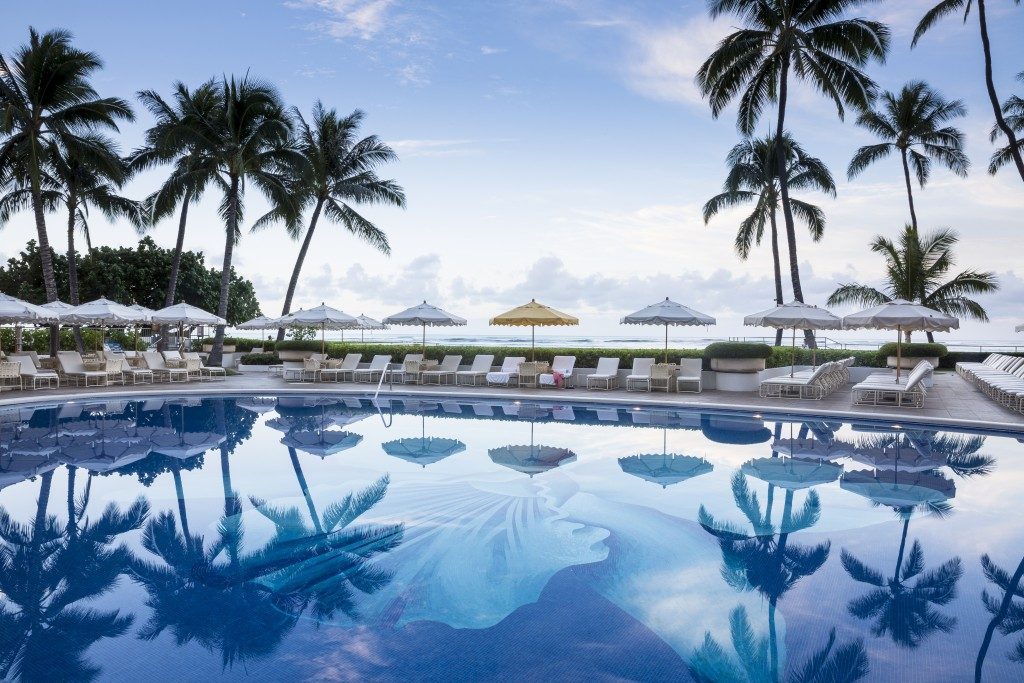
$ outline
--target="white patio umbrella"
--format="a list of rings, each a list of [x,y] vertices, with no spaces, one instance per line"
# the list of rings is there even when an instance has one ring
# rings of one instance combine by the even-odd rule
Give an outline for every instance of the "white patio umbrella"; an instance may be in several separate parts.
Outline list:
[[[1024,324],[1020,324],[1015,327],[1015,331],[1017,332],[1021,332],[1024,331]]]
[[[809,329],[813,330],[826,329],[842,329],[843,321],[837,316],[825,309],[798,301],[791,302],[744,317],[744,325],[750,326],[792,329],[792,353],[791,376],[795,373],[795,361],[796,333],[797,329]],[[812,362],[816,365],[816,355]]]
[[[281,317],[277,322],[279,327],[317,327],[321,328],[322,353],[325,353],[325,333],[327,329],[335,330],[354,329],[359,326],[356,318],[323,303],[319,306],[300,310]]]
[[[946,332],[960,327],[958,318],[931,309],[921,304],[911,302],[901,299],[898,299],[843,317],[843,326],[847,329],[880,329],[897,331],[897,353],[896,382],[900,381],[901,349],[903,332],[919,331]]]
[[[41,304],[40,307],[56,313],[61,314],[76,307],[72,305],[59,300],[53,301],[45,304]]]
[[[4,294],[0,294],[0,324],[44,324],[58,321],[58,314],[53,311]]]
[[[147,316],[147,320],[151,322],[152,317],[156,312],[155,310],[142,306],[139,304],[133,304],[128,307],[140,314]],[[135,337],[132,351],[138,351],[139,328],[142,323],[138,323],[134,326],[135,332]]]
[[[442,327],[455,326],[465,326],[467,323],[466,319],[456,316],[428,303],[424,300],[421,304],[409,308],[396,314],[384,318],[383,324],[404,326],[417,325],[422,326],[422,346],[425,353],[425,331],[427,326],[438,326]]]
[[[261,315],[235,326],[239,329],[246,330],[259,330],[274,329],[280,327],[279,320],[278,318],[272,318]]]
[[[385,330],[389,327],[382,322],[374,319],[362,314],[356,317],[359,324],[359,329],[361,333],[361,341],[365,341],[365,331],[370,330]]]
[[[60,315],[61,322],[67,324],[100,327],[103,332],[101,344],[105,343],[105,332],[108,327],[125,327],[135,324],[149,321],[149,317],[122,304],[101,297],[99,299],[76,306]]]
[[[696,311],[673,301],[667,297],[662,301],[651,305],[621,319],[621,324],[654,325],[665,325],[665,363],[668,359],[668,326],[684,326],[713,325],[717,322],[713,317]]]
[[[218,326],[227,324],[226,320],[214,314],[192,305],[182,302],[156,311],[151,315],[151,320],[154,324],[165,325],[177,325],[179,330],[179,342],[180,344],[184,326],[203,325]]]

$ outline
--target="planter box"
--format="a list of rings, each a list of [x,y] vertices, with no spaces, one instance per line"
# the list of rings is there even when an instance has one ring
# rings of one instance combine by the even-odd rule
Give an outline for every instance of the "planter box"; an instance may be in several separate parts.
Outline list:
[[[238,372],[245,374],[268,374],[271,366],[267,365],[251,365],[239,364],[237,367]]]
[[[746,359],[740,358],[735,359],[715,358],[711,358],[710,363],[711,369],[717,372],[732,373],[756,373],[765,369],[767,360],[759,358],[750,358]]]
[[[236,349],[235,345],[223,345],[223,353],[235,353]],[[212,344],[207,344],[202,347],[203,352],[208,353],[212,352],[213,347]]]
[[[938,357],[900,357],[900,369],[912,369],[922,360],[928,361],[933,367],[937,369],[940,361]],[[897,364],[897,356],[888,356],[887,361],[887,367],[895,369]]]
[[[278,352],[278,357],[283,361],[302,361],[310,357],[315,351],[291,350],[282,350]]]

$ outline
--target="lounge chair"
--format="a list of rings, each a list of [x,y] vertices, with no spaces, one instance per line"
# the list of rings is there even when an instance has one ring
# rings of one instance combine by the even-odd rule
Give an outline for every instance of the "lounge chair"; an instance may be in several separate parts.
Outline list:
[[[638,391],[640,390],[650,391],[651,385],[651,371],[655,362],[655,358],[636,358],[633,362],[631,373],[626,378],[626,391]]]
[[[103,370],[86,370],[82,356],[76,351],[58,351],[57,358],[59,366],[65,378],[75,381],[76,385],[93,386],[101,386],[107,384],[107,373]]]
[[[679,363],[679,370],[676,379],[676,392],[691,391],[698,393],[702,393],[702,371],[703,363],[702,359],[696,358],[682,358]],[[688,386],[688,390],[683,388]]]
[[[186,352],[182,354],[186,361],[195,361],[198,365],[200,373],[200,379],[204,378],[208,380],[218,379],[222,380],[226,380],[226,371],[223,367],[213,366],[206,366],[200,356],[197,352]]]
[[[609,390],[617,387],[618,375],[618,370],[620,362],[618,358],[600,358],[595,372],[587,376],[587,380],[586,385],[588,390],[598,389]]]
[[[20,363],[20,376],[22,383],[22,388],[26,389],[35,390],[39,389],[41,385],[45,385],[47,389],[54,387],[59,388],[60,384],[57,372],[39,370],[29,355],[25,354],[11,354],[8,358],[9,362]]]
[[[518,370],[520,365],[526,361],[525,357],[506,357],[503,362],[501,368],[497,371],[487,372],[485,377],[487,386],[514,386],[518,381]]]
[[[493,364],[494,356],[489,354],[475,356],[473,361],[469,370],[455,372],[455,385],[468,385],[475,386],[486,381],[486,375],[490,370]]]
[[[132,384],[144,384],[153,383],[154,379],[153,372],[147,368],[137,368],[130,365],[124,353],[114,352],[109,352],[108,359],[121,362],[121,371],[126,383],[129,378]]]
[[[0,391],[7,388],[14,389],[24,389],[21,373],[22,363],[8,359],[6,360],[0,360]]]
[[[391,360],[391,355],[375,355],[367,368],[357,369],[353,371],[353,380],[356,382],[374,382],[384,374],[387,370]]]
[[[541,374],[538,379],[538,383],[541,388],[547,387],[552,388],[561,387],[570,388],[574,386],[573,377],[574,368],[576,360],[576,356],[554,356],[551,366],[551,372]]]
[[[420,373],[420,380],[421,384],[428,384],[433,383],[440,384],[448,382],[453,382],[454,380],[462,359],[462,355],[445,355],[437,369],[425,370]]]
[[[176,382],[174,381],[187,382],[189,373],[185,367],[168,367],[163,356],[155,352],[144,352],[142,355],[145,366],[153,373],[153,377],[155,381]]]
[[[520,364],[518,369],[517,380],[518,387],[522,387],[537,388],[541,371],[548,368],[548,364],[544,362],[528,361]]]
[[[787,374],[765,379],[760,383],[759,394],[762,398],[791,398],[821,400],[829,393],[830,384],[825,380],[829,373],[833,371],[834,363],[823,363],[808,374],[800,373],[791,375]]]
[[[874,374],[853,387],[853,404],[858,405],[892,405],[896,407],[922,407],[927,393],[924,382],[933,372],[933,367],[928,361],[922,360],[914,368],[906,378],[896,382],[894,375]]]
[[[393,382],[406,383],[410,381],[413,383],[418,383],[421,370],[421,365],[424,359],[424,354],[419,353],[407,354],[397,368],[386,370],[386,379]]]
[[[284,361],[282,364],[282,370],[281,374],[282,378],[285,382],[305,382],[309,372],[305,361]]]
[[[321,381],[327,381],[327,377],[333,376],[335,382],[342,381],[348,377],[350,380],[354,371],[358,366],[361,360],[362,354],[358,353],[348,353],[342,361],[328,361],[327,365],[320,368],[320,377]]]
[[[162,351],[161,354],[166,366],[172,368],[185,368],[185,359],[179,350]]]

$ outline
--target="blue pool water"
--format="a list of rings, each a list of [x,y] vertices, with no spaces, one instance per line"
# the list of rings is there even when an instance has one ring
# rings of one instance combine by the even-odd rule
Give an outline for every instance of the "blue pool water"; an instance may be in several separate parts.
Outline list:
[[[0,679],[152,681],[209,680],[515,680],[960,681],[1017,681],[1024,678],[1024,529],[1020,524],[1024,445],[1013,435],[897,425],[658,409],[415,398],[374,404],[360,398],[231,397],[204,400],[175,398],[0,410]]]

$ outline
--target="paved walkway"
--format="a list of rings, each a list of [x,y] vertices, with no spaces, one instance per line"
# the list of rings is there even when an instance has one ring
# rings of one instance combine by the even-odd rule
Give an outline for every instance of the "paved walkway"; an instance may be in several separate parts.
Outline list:
[[[1024,431],[1024,415],[999,406],[954,373],[944,373],[934,375],[935,382],[922,409],[898,409],[851,405],[851,384],[821,401],[762,399],[755,393],[711,391],[678,394],[614,391],[507,389],[468,387],[396,385],[392,390],[385,384],[380,396],[416,394],[457,396],[475,399],[562,401],[576,403],[595,402],[622,405],[642,405],[729,409],[765,413],[835,417],[856,417],[905,423],[917,422],[982,429]],[[344,383],[286,383],[278,377],[269,377],[263,374],[243,374],[214,382],[85,388],[64,387],[60,389],[2,393],[0,397],[0,408],[26,402],[51,403],[109,395],[136,396],[199,394],[302,394],[323,393],[372,394],[376,385]]]

